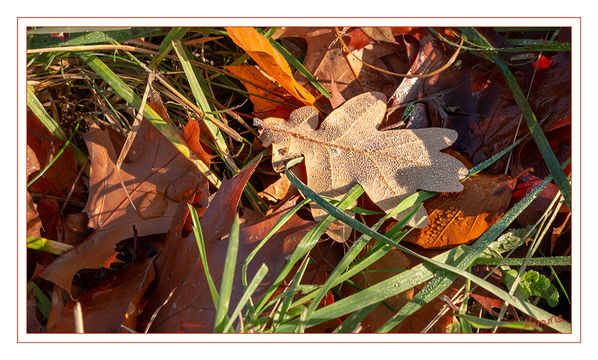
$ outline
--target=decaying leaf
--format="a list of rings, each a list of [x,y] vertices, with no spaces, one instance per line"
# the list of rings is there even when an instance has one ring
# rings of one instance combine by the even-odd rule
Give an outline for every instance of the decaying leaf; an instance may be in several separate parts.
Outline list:
[[[144,120],[119,172],[130,196],[131,202],[121,185],[116,168],[117,153],[108,132],[93,125],[85,136],[91,159],[89,198],[85,210],[89,216],[89,227],[96,229],[88,238],[75,248],[63,254],[47,267],[40,276],[60,286],[70,292],[72,278],[80,269],[104,267],[108,259],[114,259],[116,254],[114,247],[119,241],[136,236],[143,236],[166,232],[172,220],[179,203],[192,196],[194,192],[206,189],[207,181],[187,159],[182,155],[148,122]]]
[[[161,305],[171,292],[175,289],[172,298],[159,312],[150,328],[150,332],[212,332],[215,311],[200,260],[196,240],[193,234],[185,238],[180,235],[184,218],[175,220],[169,233],[166,246],[157,262],[158,282],[148,305],[146,313],[150,314]],[[230,180],[224,180],[200,221],[205,243],[210,272],[216,285],[220,284],[228,244],[227,235],[230,230],[243,189],[256,164],[254,164]],[[266,263],[270,271],[258,289],[256,295],[262,292],[274,279],[285,263],[285,258],[295,247],[302,237],[311,227],[312,223],[301,219],[295,215],[275,234],[257,254],[248,268],[248,279],[252,278],[261,264]],[[294,205],[296,201],[290,201],[273,213],[265,217],[244,209],[239,237],[239,244],[235,280],[229,309],[233,309],[243,292],[243,288],[240,282],[241,263],[285,212]]]
[[[122,332],[121,324],[135,330],[136,320],[142,309],[141,298],[154,279],[155,274],[154,265],[154,259],[147,259],[143,262],[131,264],[119,271],[111,275],[95,287],[89,290],[83,295],[78,300],[82,307],[84,327],[86,333],[111,333]],[[60,314],[48,328],[48,332],[70,333],[74,332],[73,309],[76,301],[70,300],[61,310]]]
[[[386,108],[386,96],[378,92],[368,92],[351,99],[330,114],[318,129],[318,113],[315,107],[303,107],[294,111],[288,121],[278,118],[256,119],[256,124],[263,129],[260,139],[265,147],[272,144],[272,164],[279,171],[287,160],[300,155],[305,155],[308,186],[321,195],[339,199],[356,183],[360,184],[375,204],[385,211],[389,211],[408,195],[419,189],[442,192],[460,192],[464,186],[458,181],[466,175],[467,169],[456,159],[439,151],[455,141],[457,132],[448,129],[434,128],[379,132],[377,128],[384,116]],[[427,214],[423,207],[409,224],[413,226]],[[326,214],[323,210],[312,207],[314,215],[318,220]],[[346,230],[341,229],[333,237],[337,240],[346,239]],[[399,219],[406,215],[407,210],[395,216]],[[421,226],[427,225],[425,219]]]
[[[500,218],[508,206],[511,198],[511,193],[517,180],[505,175],[476,175],[463,182],[464,188],[462,192],[454,194],[442,194],[424,202],[424,206],[430,211],[428,217],[428,225],[423,229],[414,229],[403,240],[414,243],[426,248],[440,248],[460,245],[474,241],[486,231],[494,222]]]
[[[268,39],[253,28],[249,27],[227,27],[226,29],[230,37],[239,47],[243,48],[252,59],[267,73],[278,82],[284,88],[298,100],[307,105],[313,104],[315,99],[310,93],[293,78],[292,72],[290,67],[283,56],[271,45]]]

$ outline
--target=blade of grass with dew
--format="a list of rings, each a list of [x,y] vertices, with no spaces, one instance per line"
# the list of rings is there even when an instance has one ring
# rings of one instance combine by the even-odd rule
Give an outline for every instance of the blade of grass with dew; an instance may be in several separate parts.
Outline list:
[[[511,92],[525,119],[530,132],[540,151],[544,160],[563,196],[566,204],[571,208],[571,186],[563,170],[538,122],[532,109],[517,81],[505,62],[496,51],[483,51],[487,56],[491,58],[498,68]],[[472,28],[461,28],[462,33],[472,39],[481,46],[491,46],[488,40],[476,30]]]
[[[73,246],[71,245],[49,239],[44,238],[28,237],[27,240],[27,248],[30,249],[42,251],[52,254],[59,255],[73,248]]]
[[[47,319],[49,318],[49,314],[52,306],[51,302],[47,295],[31,280],[27,285],[28,292],[32,291],[34,296],[36,300],[37,307],[41,314]]]
[[[47,130],[60,140],[66,142],[68,139],[66,135],[55,120],[49,115],[35,94],[32,87],[28,85],[27,88],[27,104],[29,108],[33,112],[46,128]],[[87,157],[84,153],[73,144],[71,142],[70,146],[74,150],[77,161],[80,167],[84,163]]]
[[[31,38],[28,42],[27,49],[33,49],[65,46],[86,45],[102,43],[109,43],[113,41],[123,42],[130,39],[160,35],[165,33],[166,31],[160,28],[152,28],[133,28],[124,30],[115,30],[107,31],[106,28],[94,28],[98,30],[83,33],[76,30],[78,28],[71,28],[68,40],[62,41],[53,37],[48,33],[41,33],[44,28],[36,29],[28,31],[28,38],[32,34]]]
[[[534,328],[530,327],[528,322],[524,321],[498,321],[490,319],[480,318],[464,314],[457,314],[457,316],[469,324],[477,328],[482,329],[491,329],[496,327],[500,327],[512,329],[526,330],[530,331],[539,330],[543,330],[539,327]]]
[[[463,276],[502,299],[512,304],[523,312],[535,318],[546,318],[553,315],[533,305],[512,296],[498,287],[461,269],[468,268],[479,255],[515,218],[540,192],[548,183],[552,177],[550,176],[528,194],[477,240],[459,260],[457,267],[430,259],[394,242],[390,239],[352,218],[333,206],[304,184],[291,172],[287,169],[285,173],[291,182],[306,196],[310,198],[331,215],[360,232],[366,234],[379,241],[390,245],[430,263],[425,265],[439,267],[442,271],[436,273],[436,279],[440,278],[448,280],[447,288],[458,275]],[[557,331],[570,332],[570,323],[553,325]],[[414,303],[413,299],[404,308]],[[391,326],[387,331],[395,327]],[[423,289],[420,293],[424,293]]]
[[[530,258],[528,266],[571,266],[571,256],[555,256],[553,257],[548,257]],[[524,264],[525,258],[477,258],[472,265],[491,265],[512,266],[520,266]]]
[[[282,281],[284,280],[294,265],[310,251],[315,245],[319,239],[325,232],[330,224],[334,223],[334,217],[328,216],[311,229],[308,232],[299,243],[289,258],[289,259],[270,287],[260,299],[256,306],[256,315],[260,315],[268,301]],[[364,190],[359,185],[355,185],[345,196],[337,206],[340,212],[349,207],[356,199],[364,193]]]
[[[184,140],[177,131],[173,128],[165,121],[147,104],[143,110],[143,115],[160,133],[166,137],[173,146],[195,165],[202,174],[217,188],[220,186],[220,180],[211,171],[206,164],[191,151]],[[141,98],[130,89],[123,80],[119,77],[95,55],[85,53],[79,55],[95,73],[99,76],[121,97],[128,103],[138,110],[141,104]]]
[[[237,257],[239,242],[239,218],[237,213],[230,232],[229,239],[221,281],[220,289],[216,311],[214,326],[214,332],[217,333],[222,332],[226,323],[234,279],[235,267],[237,261]]]
[[[309,319],[328,291],[331,289],[338,278],[361,252],[366,245],[370,241],[371,237],[366,235],[361,235],[357,240],[345,254],[343,258],[328,277],[310,304],[307,309],[306,319]],[[404,204],[406,202],[404,201],[397,205],[394,209],[379,220],[372,228],[372,229],[377,231],[384,222],[407,208]],[[411,219],[421,207],[421,203],[420,206],[416,207],[406,216],[398,224],[397,228],[403,228]]]
[[[231,315],[229,320],[223,329],[223,332],[226,333],[231,327],[241,312],[243,308],[248,302],[253,294],[268,272],[268,267],[263,262],[249,285],[247,286],[245,291]]]
[[[464,255],[459,258],[453,265],[460,269],[465,269],[471,266],[473,262],[507,227],[537,196],[553,178],[549,176],[538,185],[516,204],[506,213],[489,229],[470,246]],[[410,315],[427,303],[431,301],[438,296],[450,286],[457,277],[457,274],[449,271],[439,271],[436,275],[423,289],[394,316],[390,320],[377,331],[382,332],[389,331]],[[536,318],[549,318],[548,313],[540,309],[542,311],[534,311],[533,316],[526,307],[520,308],[521,302],[517,299],[519,305],[515,305],[510,300],[506,300],[527,314]],[[570,324],[568,324],[569,328],[566,326],[559,326],[557,330],[561,332],[570,332]],[[494,295],[499,296],[499,292],[491,291]],[[502,293],[506,294],[503,290],[496,288]],[[515,298],[507,294],[506,298]],[[473,278],[472,281],[481,286]]]
[[[401,293],[430,279],[435,275],[428,265],[427,267],[422,263],[408,270],[373,285],[356,294],[341,299],[330,305],[316,310],[306,325],[308,327],[313,326],[344,315],[349,314],[371,305],[377,304],[386,299]],[[456,258],[462,255],[467,247],[464,244],[434,257],[434,261],[451,262]],[[278,332],[291,332],[297,320],[293,320],[280,326]]]
[[[214,306],[216,306],[218,302],[218,291],[216,287],[210,272],[205,249],[205,243],[200,223],[199,218],[195,209],[191,204],[187,204],[190,214],[192,222],[192,227],[198,248],[200,258],[208,286]]]
[[[174,27],[169,31],[162,41],[159,50],[158,48],[159,55],[153,57],[149,65],[148,65],[150,69],[155,70],[159,63],[169,54],[172,49],[172,40],[179,40],[191,29],[188,27]]]

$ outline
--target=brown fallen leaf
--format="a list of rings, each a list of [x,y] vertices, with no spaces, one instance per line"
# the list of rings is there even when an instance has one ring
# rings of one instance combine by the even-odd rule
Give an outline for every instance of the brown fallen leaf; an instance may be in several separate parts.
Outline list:
[[[424,202],[424,206],[429,210],[428,219],[428,225],[423,229],[414,229],[402,240],[414,243],[428,249],[449,247],[472,242],[484,233],[496,221],[500,218],[508,206],[511,198],[511,194],[517,180],[505,175],[474,175],[463,182],[464,188],[462,192],[454,194],[442,194]]]
[[[303,64],[331,94],[337,94],[332,104],[327,104],[328,100],[324,99],[318,103],[327,113],[338,106],[340,98],[349,99],[365,91],[380,91],[390,96],[402,80],[368,68],[359,59],[387,70],[401,72],[406,70],[406,65],[396,56],[396,50],[393,44],[383,43],[372,44],[364,42],[358,49],[352,49],[355,56],[349,56],[345,58],[335,32],[333,28],[311,28],[289,27],[282,29],[273,36],[277,38],[296,37],[303,38],[307,44],[307,52]],[[396,61],[399,67],[387,65],[382,59],[392,55]],[[307,80],[299,79],[300,83],[308,88],[311,86]],[[360,79],[356,80],[355,74]],[[360,29],[354,29],[360,32]]]
[[[34,193],[56,196],[63,198],[67,196],[72,189],[71,199],[83,201],[84,196],[85,187],[81,179],[77,179],[78,175],[78,167],[74,152],[69,146],[64,151],[46,172],[27,189]],[[63,147],[64,143],[54,136],[44,127],[36,116],[29,110],[27,114],[27,144],[36,156],[39,165],[38,170],[44,169]],[[36,173],[31,173],[30,181]]]
[[[148,305],[145,317],[153,313],[174,289],[172,297],[165,306],[158,311],[157,316],[150,329],[151,332],[212,332],[215,310],[205,279],[204,271],[201,264],[194,234],[182,239],[179,225],[174,223],[166,245],[157,263],[158,275],[158,282]],[[225,236],[230,230],[236,211],[236,207],[243,188],[253,168],[249,168],[247,172],[239,174],[231,180],[225,180],[200,221],[206,245],[206,254],[215,284],[219,286],[228,243]],[[312,222],[302,220],[295,215],[275,234],[257,254],[248,267],[248,279],[252,278],[261,264],[266,263],[269,269],[268,274],[254,295],[254,299],[272,282],[285,263],[285,258],[295,247],[302,237],[312,226]],[[241,263],[285,212],[295,204],[296,200],[288,202],[273,213],[264,217],[245,208],[240,229],[236,272],[229,310],[232,310],[244,292],[240,282]]]
[[[108,132],[93,125],[85,136],[91,159],[89,198],[85,210],[89,216],[89,227],[96,229],[86,240],[71,250],[64,253],[46,268],[40,276],[62,287],[70,293],[72,278],[80,269],[104,267],[108,259],[114,259],[117,254],[113,248],[119,241],[136,236],[143,236],[167,232],[179,203],[191,197],[197,189],[203,189],[208,186],[205,177],[201,176],[194,165],[183,156],[148,122],[144,120],[124,162],[120,171],[124,183],[135,208],[131,203],[121,185],[116,169],[117,155]]]
[[[294,188],[291,184],[289,179],[285,174],[281,174],[279,179],[275,181],[264,189],[263,191],[258,193],[258,196],[268,201],[268,202],[275,203],[288,197],[289,194],[294,193]]]
[[[240,47],[245,50],[250,57],[267,73],[279,83],[286,90],[297,99],[306,105],[310,105],[314,103],[315,99],[308,91],[293,78],[292,72],[290,67],[283,56],[272,46],[267,38],[251,27],[225,27],[231,39]]]
[[[109,276],[99,284],[82,295],[78,300],[82,308],[84,328],[86,333],[109,333],[126,332],[120,327],[123,325],[135,330],[137,316],[141,313],[142,307],[141,301],[145,292],[154,279],[155,275],[154,264],[154,259],[149,258],[142,262],[131,264]],[[74,333],[73,309],[76,301],[71,300],[62,308],[60,313],[48,328],[48,332],[59,333]]]
[[[384,116],[386,108],[386,96],[378,92],[369,92],[350,99],[326,118],[318,129],[318,111],[313,107],[303,107],[294,111],[288,121],[279,118],[255,119],[256,124],[263,129],[260,139],[264,146],[273,145],[272,162],[275,169],[280,171],[287,160],[304,154],[307,173],[308,186],[318,193],[339,200],[355,183],[359,183],[375,204],[385,211],[389,211],[405,198],[419,189],[438,192],[461,191],[464,186],[458,181],[466,175],[467,169],[456,159],[439,151],[455,141],[457,132],[447,129],[435,128],[379,132],[377,128]],[[409,225],[414,226],[418,221],[423,220],[420,226],[426,226],[425,209],[421,208]],[[331,236],[338,241],[344,241],[349,233],[342,227]],[[327,214],[322,210],[312,205],[312,212],[317,220]],[[395,216],[399,220],[407,213],[409,209]]]

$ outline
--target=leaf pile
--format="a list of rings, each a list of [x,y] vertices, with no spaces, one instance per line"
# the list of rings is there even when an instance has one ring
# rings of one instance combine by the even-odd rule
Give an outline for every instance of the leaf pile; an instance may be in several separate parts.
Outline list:
[[[27,149],[27,331],[71,333],[82,326],[85,333],[334,332],[489,332],[536,331],[518,326],[523,318],[557,315],[570,319],[571,208],[569,183],[571,150],[571,33],[566,29],[360,27],[82,28],[76,31],[28,28]],[[572,326],[564,320],[543,330],[568,332]]]

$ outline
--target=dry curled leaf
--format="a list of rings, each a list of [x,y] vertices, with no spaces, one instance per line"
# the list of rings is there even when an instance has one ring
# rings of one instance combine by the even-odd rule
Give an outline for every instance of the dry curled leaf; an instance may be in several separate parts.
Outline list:
[[[456,159],[439,151],[447,147],[455,141],[457,134],[454,130],[438,128],[407,130],[378,131],[377,128],[384,116],[386,108],[386,96],[378,92],[368,92],[352,98],[329,115],[318,129],[318,113],[315,107],[303,107],[294,111],[288,121],[279,118],[255,119],[256,123],[263,129],[260,139],[265,147],[272,144],[272,160],[274,168],[280,170],[287,160],[301,155],[305,156],[308,186],[321,195],[339,199],[356,183],[360,184],[375,204],[385,211],[391,210],[402,200],[419,189],[440,192],[460,192],[464,186],[458,181],[466,175],[467,169]],[[413,226],[427,214],[422,207],[409,225]],[[346,231],[342,229],[332,236],[337,242],[346,239]],[[323,210],[312,207],[312,212],[317,220],[326,214]],[[409,209],[395,216],[400,220]],[[421,226],[427,225],[424,219]]]
[[[260,67],[280,84],[285,89],[297,99],[307,105],[313,104],[315,99],[310,93],[293,78],[292,72],[290,67],[283,56],[271,45],[268,39],[253,28],[249,27],[227,27],[226,30],[233,41],[240,47],[244,49],[247,53]]]
[[[85,136],[91,159],[89,198],[85,210],[89,216],[89,227],[96,229],[88,238],[75,248],[64,253],[48,266],[40,276],[60,286],[70,292],[72,279],[79,270],[86,268],[99,268],[108,265],[117,254],[113,247],[120,241],[135,236],[144,236],[161,233],[166,233],[180,202],[207,187],[207,180],[200,175],[196,167],[189,161],[164,137],[147,121],[143,120],[135,139],[120,170],[120,174],[129,196],[130,200],[121,185],[116,166],[117,154],[108,132],[93,125]]]

